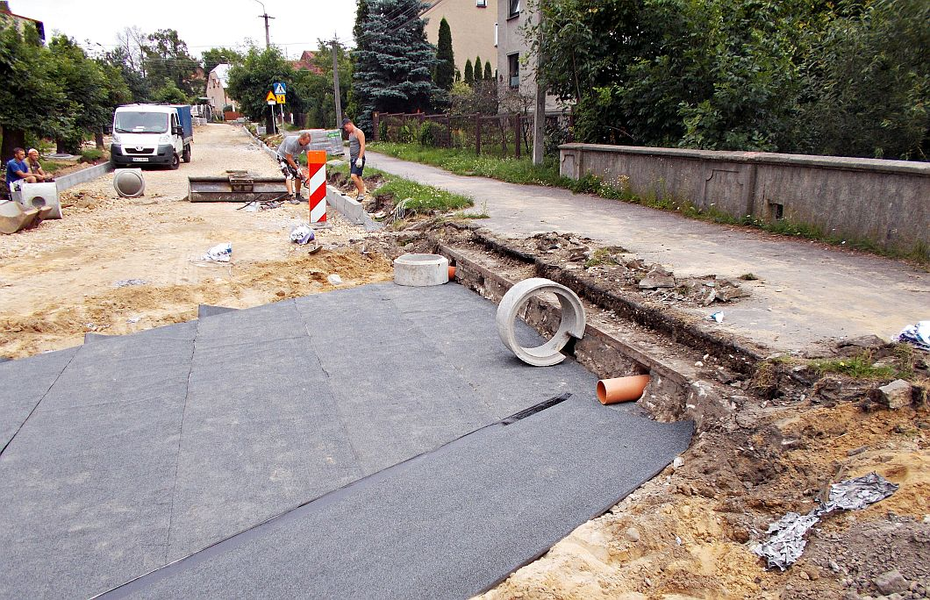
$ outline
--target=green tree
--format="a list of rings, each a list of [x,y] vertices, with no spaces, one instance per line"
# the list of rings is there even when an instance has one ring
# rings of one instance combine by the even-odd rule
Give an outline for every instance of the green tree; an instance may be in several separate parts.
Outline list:
[[[177,86],[173,81],[166,81],[162,86],[154,91],[152,95],[152,101],[156,103],[179,104],[185,104],[189,102],[189,97],[181,90]]]
[[[320,72],[306,70],[296,71],[295,88],[305,100],[306,112],[306,126],[313,128],[334,128],[340,125],[336,121],[333,79],[332,41],[319,40],[313,63]],[[352,65],[348,51],[343,45],[336,43],[337,65],[339,75],[341,107],[346,107],[348,103],[348,95],[352,81]]]
[[[412,15],[420,15],[427,5],[419,0],[369,0],[367,21],[361,33],[361,42],[354,53],[353,94],[357,103],[356,123],[364,130],[371,131],[371,112],[429,111],[439,90],[432,81],[432,74],[436,61],[436,49],[426,41],[423,19]]]
[[[173,29],[163,29],[147,36],[149,44],[144,47],[146,74],[150,80],[150,86],[154,89],[163,87],[166,81],[170,81],[187,96],[193,96],[196,89],[199,93],[204,80],[196,76],[201,65],[199,61],[190,56],[186,43],[180,39],[178,32]]]
[[[56,36],[50,42],[48,48],[50,56],[50,73],[55,83],[64,94],[65,98],[58,107],[58,113],[67,116],[67,120],[58,129],[56,137],[59,152],[78,153],[81,144],[88,136],[101,131],[111,121],[114,106],[111,102],[110,93],[111,89],[105,77],[104,71],[98,63],[87,56],[83,49],[67,36]]]
[[[438,87],[444,90],[450,90],[454,81],[454,74],[455,70],[454,55],[452,43],[451,30],[448,23],[445,18],[442,18],[439,25],[437,49],[437,63],[435,71],[435,82]]]
[[[479,83],[482,79],[483,73],[483,63],[479,55],[475,61],[473,75],[475,83]]]
[[[469,85],[473,85],[475,80],[474,77],[474,70],[470,59],[467,59],[464,69],[463,82]]]
[[[486,81],[494,81],[495,78],[492,72],[491,62],[490,60],[485,63],[484,69],[483,80]]]
[[[138,102],[144,102],[150,100],[151,92],[149,82],[138,69],[134,66],[134,62],[126,49],[120,46],[104,53],[98,58],[98,62],[110,69],[110,73],[117,74],[129,92],[129,97],[121,103]]]
[[[3,137],[0,155],[5,160],[12,158],[13,147],[25,145],[26,132],[39,136],[54,135],[66,122],[58,112],[60,106],[65,99],[60,87],[55,83],[50,72],[48,50],[39,43],[26,43],[16,27],[6,27],[0,24],[0,78],[5,82],[0,88],[0,125]],[[37,40],[38,36],[34,32],[30,39]]]
[[[857,14],[832,20],[805,66],[806,88],[812,92],[803,98],[795,136],[797,149],[807,152],[853,156],[928,160],[930,152],[930,4],[924,0],[878,0]]]
[[[202,53],[203,69],[204,74],[207,75],[219,64],[241,64],[244,58],[242,53],[231,48],[225,47],[218,47],[206,50]]]
[[[295,75],[294,68],[277,47],[263,49],[252,48],[248,51],[242,64],[232,66],[229,73],[228,91],[231,98],[237,101],[242,110],[251,120],[258,121],[269,113],[265,99],[274,82],[283,82],[288,85],[287,101],[289,110],[300,114],[304,106],[299,87],[294,87]]]

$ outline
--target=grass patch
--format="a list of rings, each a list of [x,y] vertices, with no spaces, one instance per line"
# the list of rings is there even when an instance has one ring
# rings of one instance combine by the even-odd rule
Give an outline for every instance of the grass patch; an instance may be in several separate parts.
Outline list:
[[[533,165],[530,159],[477,155],[472,150],[425,147],[415,144],[406,144],[390,142],[369,143],[372,150],[405,160],[436,166],[459,175],[488,177],[511,183],[565,188],[577,193],[588,193],[611,199],[638,204],[652,208],[679,213],[689,218],[721,224],[753,227],[779,235],[802,238],[898,259],[906,259],[925,267],[930,265],[930,249],[921,241],[909,249],[889,249],[880,247],[873,242],[827,234],[818,227],[785,219],[770,221],[750,216],[736,217],[714,207],[700,208],[688,201],[653,192],[641,196],[629,191],[627,181],[607,182],[590,173],[578,180],[561,177],[556,158],[547,157],[542,165]]]
[[[620,263],[613,257],[610,248],[599,248],[592,253],[590,257],[585,261],[584,266],[586,268],[603,265],[616,265]]]
[[[395,203],[407,198],[411,198],[404,207],[408,213],[427,214],[435,212],[446,212],[465,209],[474,205],[473,201],[470,197],[445,191],[435,187],[422,184],[406,179],[369,167],[364,171],[368,176],[379,175],[384,178],[385,183],[375,190],[369,190],[374,194],[391,194],[395,199]],[[346,164],[328,168],[333,171],[348,175],[350,167]]]
[[[95,148],[87,149],[81,151],[79,162],[86,163],[92,163],[102,159],[104,154],[103,151]]]
[[[49,174],[53,174],[67,166],[69,166],[65,163],[61,163],[53,161],[40,159],[39,162],[42,168],[45,172]]]
[[[844,375],[855,379],[876,380],[890,379],[901,376],[897,368],[890,366],[873,366],[873,359],[871,353],[864,352],[852,357],[839,359],[817,360],[811,362],[811,366],[821,375],[831,373]]]

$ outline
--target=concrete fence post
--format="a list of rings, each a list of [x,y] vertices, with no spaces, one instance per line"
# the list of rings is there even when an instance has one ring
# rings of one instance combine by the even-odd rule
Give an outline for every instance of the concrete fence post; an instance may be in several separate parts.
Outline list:
[[[372,141],[376,142],[380,141],[380,115],[378,111],[373,111],[372,114],[373,131],[372,132]]]

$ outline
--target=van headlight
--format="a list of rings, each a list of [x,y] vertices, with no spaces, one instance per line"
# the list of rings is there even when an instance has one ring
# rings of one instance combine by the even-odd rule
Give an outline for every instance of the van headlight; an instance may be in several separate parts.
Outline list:
[[[167,135],[161,135],[159,138],[159,144],[171,144],[172,142],[171,136]]]
[[[111,139],[111,143],[118,145],[121,145],[121,138],[119,134],[117,133],[113,133]]]

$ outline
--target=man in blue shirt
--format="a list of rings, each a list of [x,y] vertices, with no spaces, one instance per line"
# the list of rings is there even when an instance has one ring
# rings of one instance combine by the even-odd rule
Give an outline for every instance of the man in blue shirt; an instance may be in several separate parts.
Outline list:
[[[30,172],[29,168],[24,159],[26,155],[24,148],[16,147],[14,150],[14,158],[8,161],[6,167],[6,183],[11,192],[19,188],[22,183],[36,183],[36,178]]]

